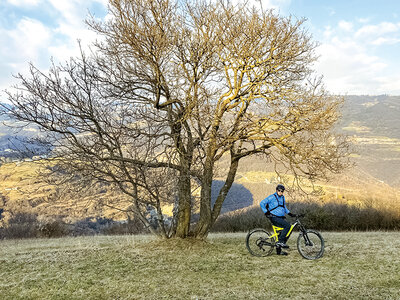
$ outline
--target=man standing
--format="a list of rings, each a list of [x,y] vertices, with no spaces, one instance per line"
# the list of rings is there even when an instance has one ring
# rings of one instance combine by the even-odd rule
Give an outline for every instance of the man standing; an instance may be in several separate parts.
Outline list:
[[[276,193],[270,195],[266,198],[260,202],[260,206],[267,218],[269,218],[272,224],[275,226],[283,228],[284,229],[280,232],[277,244],[277,255],[287,255],[287,253],[281,251],[281,248],[289,248],[286,244],[286,237],[291,227],[290,223],[285,220],[285,213],[294,218],[296,215],[291,213],[287,208],[285,202],[285,198],[283,194],[285,190],[285,188],[282,184],[278,184],[276,188]]]

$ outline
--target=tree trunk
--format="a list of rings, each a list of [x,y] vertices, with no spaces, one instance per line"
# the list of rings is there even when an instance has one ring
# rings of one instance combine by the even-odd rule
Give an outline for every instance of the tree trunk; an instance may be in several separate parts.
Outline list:
[[[207,160],[204,167],[203,177],[201,189],[200,210],[200,218],[197,224],[194,235],[199,238],[204,238],[207,234],[209,229],[209,225],[211,221],[211,190],[213,178],[213,163],[211,160]]]
[[[200,219],[196,229],[195,236],[198,238],[206,238],[209,232],[219,215],[224,201],[234,181],[235,176],[238,168],[239,159],[232,157],[230,167],[225,183],[221,189],[214,205],[213,209],[211,211],[211,196],[212,174],[207,179],[207,186],[204,187],[208,194],[204,196],[209,196],[209,199],[203,198],[203,192],[202,194],[201,203],[204,204],[204,210],[200,212]]]
[[[230,168],[226,179],[224,184],[220,191],[213,208],[211,221],[210,228],[214,224],[220,213],[222,206],[223,202],[224,202],[229,191],[234,181],[237,170],[238,168],[239,160],[240,159],[232,157],[231,160]]]
[[[177,226],[175,236],[180,238],[184,238],[188,236],[190,228],[191,208],[191,191],[190,174],[188,165],[185,165],[180,172],[178,184],[178,211]]]

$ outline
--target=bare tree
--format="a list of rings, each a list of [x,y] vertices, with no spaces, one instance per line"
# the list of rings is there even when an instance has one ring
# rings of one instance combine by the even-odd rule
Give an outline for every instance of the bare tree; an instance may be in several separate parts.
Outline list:
[[[346,139],[334,133],[332,128],[340,116],[339,111],[342,99],[331,95],[324,89],[321,80],[314,78],[312,64],[316,59],[314,51],[317,45],[302,27],[304,20],[296,20],[241,4],[235,6],[226,1],[110,0],[109,8],[112,17],[107,22],[96,22],[93,18],[88,21],[90,27],[105,38],[96,44],[96,51],[89,58],[84,55],[63,66],[53,66],[47,76],[32,66],[30,77],[18,76],[21,83],[18,94],[8,93],[13,106],[2,108],[19,120],[35,123],[48,133],[55,147],[54,156],[60,158],[60,163],[88,177],[111,182],[132,198],[133,207],[145,223],[143,204],[154,205],[161,219],[163,204],[174,202],[177,210],[175,227],[170,235],[165,227],[162,231],[164,236],[186,237],[191,234],[200,238],[205,237],[220,213],[222,205],[233,182],[241,158],[256,154],[263,154],[287,167],[297,177],[304,176],[312,180],[326,176],[330,172],[338,172],[346,165],[347,146]],[[230,165],[225,182],[213,206],[211,200],[211,188],[216,164],[226,153],[230,158]],[[200,186],[200,219],[194,227],[191,223],[194,182]]]

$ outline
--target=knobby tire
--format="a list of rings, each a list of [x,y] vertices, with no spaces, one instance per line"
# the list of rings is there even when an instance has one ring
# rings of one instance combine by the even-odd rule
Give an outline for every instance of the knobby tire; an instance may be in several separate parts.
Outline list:
[[[275,243],[274,239],[270,237],[271,235],[269,232],[264,229],[261,228],[257,228],[252,230],[247,234],[246,239],[246,246],[248,250],[252,255],[261,257],[270,255],[275,247]]]
[[[324,240],[320,233],[315,230],[309,229],[305,231],[308,238],[308,241],[307,239],[303,233],[301,231],[300,233],[297,240],[297,247],[298,251],[303,258],[311,260],[317,259],[322,257],[324,253]],[[307,244],[310,240],[311,244]]]

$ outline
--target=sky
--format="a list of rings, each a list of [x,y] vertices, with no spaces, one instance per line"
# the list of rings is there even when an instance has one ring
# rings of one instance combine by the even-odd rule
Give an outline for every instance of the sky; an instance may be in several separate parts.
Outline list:
[[[319,59],[314,67],[317,73],[323,76],[326,88],[333,94],[350,95],[400,95],[400,0],[261,0],[263,8],[272,8],[281,15],[307,19],[304,26],[319,44],[316,51]],[[4,101],[5,95],[4,90],[17,83],[12,74],[27,73],[29,61],[44,71],[48,69],[52,61],[63,62],[79,54],[78,39],[85,48],[96,39],[96,35],[88,29],[84,21],[90,12],[98,19],[107,18],[107,0],[0,0],[0,101]],[[259,0],[249,0],[249,4],[259,3]]]

